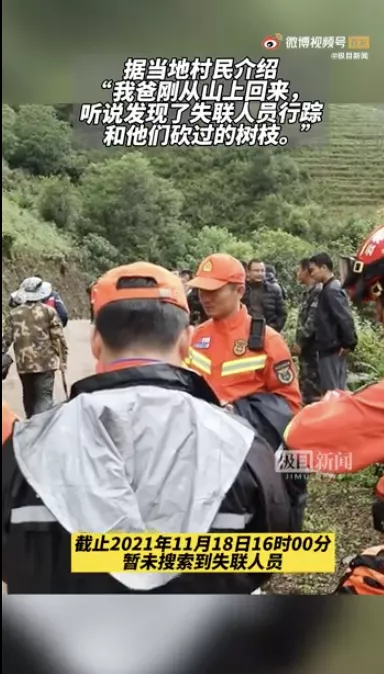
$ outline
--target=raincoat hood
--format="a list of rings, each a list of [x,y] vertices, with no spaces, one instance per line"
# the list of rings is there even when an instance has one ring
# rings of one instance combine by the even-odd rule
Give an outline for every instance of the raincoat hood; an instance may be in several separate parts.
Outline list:
[[[129,533],[152,531],[164,533],[204,533],[209,531],[226,493],[233,483],[253,443],[254,433],[244,422],[209,403],[180,390],[166,389],[150,385],[139,385],[128,388],[112,389],[80,394],[71,400],[25,422],[16,422],[13,439],[15,455],[23,475],[53,515],[68,532]],[[147,590],[164,585],[179,574],[128,573],[112,574],[117,581],[134,590]]]

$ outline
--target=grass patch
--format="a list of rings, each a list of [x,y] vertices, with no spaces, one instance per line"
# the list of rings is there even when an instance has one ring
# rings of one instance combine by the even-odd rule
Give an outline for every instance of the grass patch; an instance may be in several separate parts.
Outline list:
[[[40,221],[31,211],[23,209],[3,193],[2,209],[3,221],[2,237],[3,243],[3,254],[11,258],[27,255],[32,258],[35,254],[38,259],[63,259],[73,255],[72,240],[60,233],[54,225]]]

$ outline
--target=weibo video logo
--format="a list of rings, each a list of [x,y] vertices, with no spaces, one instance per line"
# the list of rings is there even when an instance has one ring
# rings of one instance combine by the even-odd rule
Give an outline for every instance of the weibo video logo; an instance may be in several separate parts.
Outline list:
[[[283,39],[283,36],[279,33],[277,33],[273,35],[267,35],[262,42],[262,47],[265,49],[270,51],[278,49]]]

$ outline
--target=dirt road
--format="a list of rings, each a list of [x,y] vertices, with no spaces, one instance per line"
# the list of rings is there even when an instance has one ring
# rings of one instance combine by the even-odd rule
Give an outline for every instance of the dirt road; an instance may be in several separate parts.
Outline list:
[[[91,327],[90,322],[85,320],[76,320],[69,322],[65,332],[69,348],[69,356],[67,378],[69,388],[74,381],[94,373],[95,363],[90,350],[90,339]],[[19,379],[14,365],[13,365],[6,381],[3,385],[3,397],[15,412],[23,416],[23,411],[21,387]],[[56,376],[55,401],[59,402],[64,399],[64,395],[60,372]]]

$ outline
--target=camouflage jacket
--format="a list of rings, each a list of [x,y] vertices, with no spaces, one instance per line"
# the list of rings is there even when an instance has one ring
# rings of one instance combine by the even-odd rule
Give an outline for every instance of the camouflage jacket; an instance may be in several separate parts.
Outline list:
[[[13,343],[16,366],[19,374],[36,373],[58,370],[61,364],[65,366],[67,362],[68,349],[62,325],[55,309],[41,303],[27,305],[21,305],[11,310],[3,328],[2,347],[3,353],[9,349]]]
[[[2,314],[2,355],[3,355],[8,351],[9,347],[9,326],[10,328],[9,314],[6,315]]]
[[[322,284],[316,284],[304,290],[301,301],[299,305],[299,309],[296,336],[296,343],[302,348],[308,347],[314,345],[315,335],[315,322],[319,296],[322,288]]]

